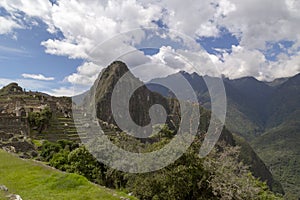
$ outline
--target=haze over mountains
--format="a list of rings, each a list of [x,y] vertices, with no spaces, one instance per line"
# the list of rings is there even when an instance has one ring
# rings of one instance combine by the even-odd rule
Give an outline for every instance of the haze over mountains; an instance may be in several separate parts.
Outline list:
[[[300,179],[300,151],[299,153],[300,140],[300,74],[297,75],[289,78],[277,79],[272,82],[263,82],[251,77],[247,77],[231,80],[225,77],[223,80],[228,102],[227,112],[226,127],[232,132],[242,136],[248,141],[263,160],[278,180],[280,180],[287,192],[299,197]],[[210,103],[209,93],[203,77],[195,73],[191,74],[184,72],[178,72],[182,75],[189,81],[196,93],[199,101],[202,105],[209,109]],[[164,78],[156,79],[155,82],[168,83],[176,83],[179,74],[174,74]],[[151,80],[148,84],[148,88],[161,94],[167,96],[169,91],[157,85],[153,85]],[[206,76],[205,79],[212,79]]]

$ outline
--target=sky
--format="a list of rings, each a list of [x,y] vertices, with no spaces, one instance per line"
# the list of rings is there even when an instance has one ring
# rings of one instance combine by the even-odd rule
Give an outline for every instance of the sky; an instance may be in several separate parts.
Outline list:
[[[199,66],[201,70],[200,74],[216,75],[215,73],[223,74],[232,79],[248,76],[252,76],[260,80],[269,81],[278,78],[292,76],[300,72],[300,1],[294,0],[194,0],[84,0],[0,0],[0,87],[12,82],[17,82],[27,90],[40,91],[59,96],[70,96],[80,93],[89,88],[97,77],[99,72],[111,62],[116,59],[126,62],[142,80],[147,81],[153,78],[162,77],[182,70],[192,72],[194,66]]]

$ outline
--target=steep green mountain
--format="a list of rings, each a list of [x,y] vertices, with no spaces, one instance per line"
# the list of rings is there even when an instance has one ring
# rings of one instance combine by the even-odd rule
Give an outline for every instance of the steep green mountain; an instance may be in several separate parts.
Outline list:
[[[263,82],[251,77],[247,77],[231,80],[227,78],[223,79],[226,92],[228,105],[227,110],[227,116],[226,125],[229,130],[243,136],[246,140],[250,142],[252,146],[267,165],[275,176],[285,187],[287,193],[288,199],[295,199],[300,197],[300,194],[295,192],[299,190],[300,186],[298,181],[294,181],[291,177],[299,178],[299,171],[295,168],[299,169],[299,133],[300,111],[300,74],[293,77],[277,79],[272,82]],[[190,82],[198,96],[198,101],[209,109],[209,101],[207,88],[204,84],[204,78],[194,73],[190,74],[183,72],[179,72]],[[169,92],[158,86],[153,87],[150,80],[149,88],[166,96]],[[159,80],[161,82],[176,82],[178,73]],[[294,194],[293,198],[289,195]],[[204,77],[209,79],[211,77]]]
[[[290,78],[286,81],[280,85],[276,86],[274,91],[270,99],[270,100],[266,106],[268,110],[267,111],[268,117],[266,121],[266,128],[269,129],[277,126],[281,124],[282,123],[287,122],[293,120],[300,120],[299,112],[300,110],[300,74]]]
[[[262,132],[264,126],[266,122],[265,121],[268,116],[265,105],[268,104],[269,101],[274,89],[268,85],[252,77],[245,77],[238,79],[232,80],[226,79],[224,80],[227,94],[230,99],[238,105],[238,109],[243,113],[254,123],[261,129]],[[242,97],[238,99],[235,98],[235,94],[238,94]],[[231,89],[229,85],[233,87]],[[235,91],[232,91],[234,87]]]
[[[261,136],[256,139],[251,143],[254,148],[258,154],[266,164],[276,179],[281,182],[286,192],[286,199],[298,199],[300,196],[300,152],[300,120],[292,120],[283,123],[276,127],[269,130]]]
[[[287,193],[287,199],[296,199],[300,197],[300,170],[299,172],[300,166],[300,74],[290,78],[280,85],[276,86],[274,91],[267,106],[268,118],[266,122],[266,132],[252,142],[252,145],[260,156],[269,167],[276,178],[281,181]]]

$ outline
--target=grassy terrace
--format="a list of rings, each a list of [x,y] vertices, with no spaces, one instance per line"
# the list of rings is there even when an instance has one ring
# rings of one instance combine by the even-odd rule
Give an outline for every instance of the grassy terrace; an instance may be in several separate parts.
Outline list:
[[[9,189],[9,193],[18,194],[25,200],[34,200],[38,199],[51,200],[63,199],[70,200],[68,199],[77,200],[96,200],[94,199],[120,200],[120,197],[125,197],[131,199],[136,199],[128,196],[126,194],[105,188],[101,187],[89,182],[86,178],[75,174],[64,173],[56,170],[37,162],[29,160],[24,160],[0,150],[0,185],[6,185]],[[6,193],[0,191],[0,200],[5,199]]]

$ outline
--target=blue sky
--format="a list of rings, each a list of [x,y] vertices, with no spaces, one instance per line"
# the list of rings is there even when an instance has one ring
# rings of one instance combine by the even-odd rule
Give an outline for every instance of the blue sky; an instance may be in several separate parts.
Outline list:
[[[268,1],[261,3],[254,1],[247,1],[243,3],[233,0],[216,0],[213,7],[207,0],[207,4],[199,5],[194,1],[194,5],[185,5],[180,1],[138,1],[132,0],[120,1],[116,0],[98,1],[90,1],[89,4],[75,0],[71,2],[61,0],[54,4],[45,0],[35,0],[31,1],[19,0],[13,2],[4,0],[0,4],[0,87],[11,81],[16,81],[28,89],[44,91],[54,95],[72,95],[72,84],[78,85],[75,93],[82,92],[77,89],[85,89],[92,83],[96,73],[104,67],[102,63],[93,63],[87,60],[93,60],[90,50],[93,45],[98,44],[121,32],[137,28],[155,26],[173,29],[187,35],[202,46],[222,73],[231,78],[237,78],[245,76],[253,76],[262,80],[271,80],[276,78],[294,75],[300,71],[299,38],[300,28],[294,24],[300,19],[296,11],[299,5],[295,3],[286,4],[283,8],[284,1],[280,1],[267,11]],[[156,50],[147,52],[150,61],[164,59],[163,51]],[[260,9],[266,9],[266,14],[259,13]],[[276,25],[276,20],[283,18],[285,19]],[[257,18],[251,14],[257,10]],[[110,52],[115,49],[105,49]],[[129,9],[133,12],[125,12]],[[161,46],[165,46],[162,41]]]
[[[76,67],[82,63],[82,59],[69,59],[64,56],[60,56],[52,55],[45,53],[45,47],[41,46],[41,42],[50,38],[54,39],[62,37],[60,34],[51,34],[47,32],[44,24],[40,23],[38,26],[34,26],[30,29],[18,30],[15,33],[18,39],[14,39],[11,35],[2,35],[0,38],[0,48],[1,56],[5,58],[0,60],[2,69],[7,68],[7,70],[2,70],[2,77],[11,78],[22,78],[21,74],[25,73],[36,74],[40,73],[45,74],[48,76],[54,77],[58,80],[61,80],[71,72],[76,71]]]

